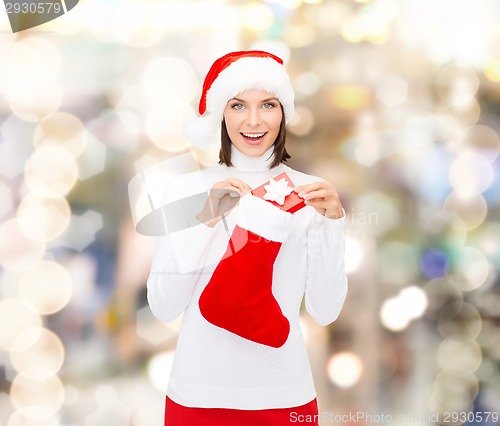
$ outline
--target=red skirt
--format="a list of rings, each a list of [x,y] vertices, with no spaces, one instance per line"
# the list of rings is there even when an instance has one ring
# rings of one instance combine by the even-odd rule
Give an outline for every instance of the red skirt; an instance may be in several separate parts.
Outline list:
[[[296,407],[258,410],[247,410],[220,408],[207,408],[187,407],[177,404],[166,396],[165,422],[165,426],[257,426],[286,426],[298,424],[310,426],[318,426],[318,411],[317,400],[315,399],[304,405]]]

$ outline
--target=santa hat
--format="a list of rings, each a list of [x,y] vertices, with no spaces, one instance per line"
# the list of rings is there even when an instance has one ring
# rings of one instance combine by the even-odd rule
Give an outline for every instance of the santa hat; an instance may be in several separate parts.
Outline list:
[[[228,101],[240,93],[250,89],[259,89],[274,94],[283,106],[286,123],[292,118],[294,110],[294,92],[288,75],[283,64],[282,59],[268,52],[253,50],[251,51],[238,51],[227,54],[214,62],[205,79],[199,104],[199,117],[187,123],[183,129],[186,136],[193,145],[204,148],[214,141],[223,119],[223,113]]]

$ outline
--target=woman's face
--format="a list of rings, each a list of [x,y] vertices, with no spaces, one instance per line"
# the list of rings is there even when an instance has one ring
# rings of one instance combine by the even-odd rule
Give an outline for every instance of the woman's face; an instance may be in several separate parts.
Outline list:
[[[265,91],[256,89],[252,89],[241,93],[229,100],[224,111],[225,122],[228,134],[232,143],[239,151],[248,156],[256,157],[264,154],[274,143],[279,133],[282,117],[282,113],[279,101],[275,96]]]

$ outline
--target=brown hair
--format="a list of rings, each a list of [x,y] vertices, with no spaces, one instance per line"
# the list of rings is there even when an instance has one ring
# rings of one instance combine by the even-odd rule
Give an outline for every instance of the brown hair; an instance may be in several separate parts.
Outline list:
[[[274,143],[274,150],[273,152],[274,158],[269,168],[274,168],[291,157],[287,152],[285,147],[286,137],[286,129],[285,116],[283,107],[280,102],[280,106],[282,113],[282,118],[278,135]],[[224,118],[223,118],[221,126],[221,148],[219,154],[219,164],[224,164],[229,167],[233,166],[231,159],[231,141],[228,134]]]

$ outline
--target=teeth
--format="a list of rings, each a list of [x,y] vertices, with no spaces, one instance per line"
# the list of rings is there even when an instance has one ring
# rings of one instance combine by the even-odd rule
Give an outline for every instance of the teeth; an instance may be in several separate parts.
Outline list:
[[[244,133],[242,134],[246,137],[252,138],[256,138],[256,139],[261,137],[264,136],[265,133],[257,134],[248,134]]]

